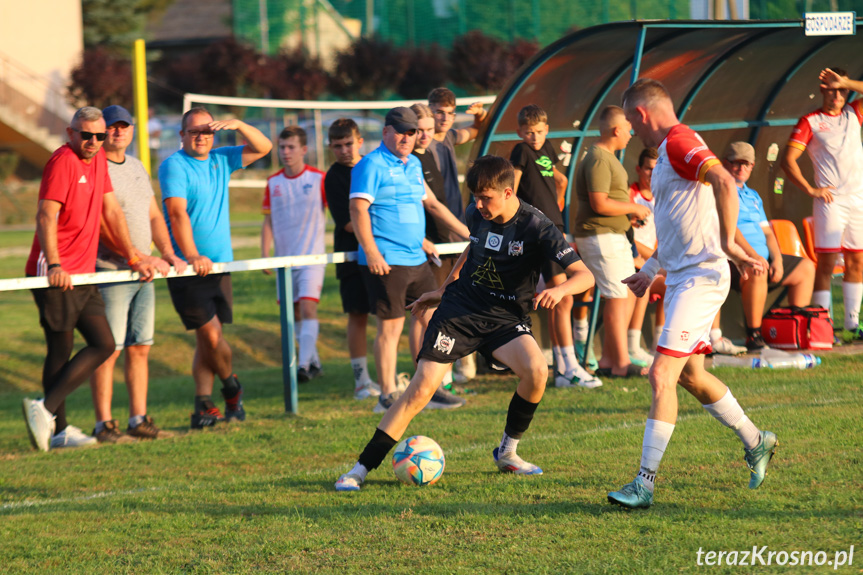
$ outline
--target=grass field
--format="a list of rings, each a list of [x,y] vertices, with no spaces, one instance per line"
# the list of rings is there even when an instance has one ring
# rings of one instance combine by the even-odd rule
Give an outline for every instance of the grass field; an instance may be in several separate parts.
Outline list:
[[[283,407],[278,317],[272,279],[257,273],[235,274],[235,324],[225,330],[235,354],[235,367],[247,390],[245,423],[195,433],[187,432],[192,395],[190,368],[193,338],[182,330],[162,282],[158,282],[157,342],[152,351],[149,411],[161,426],[179,432],[176,438],[156,442],[41,453],[31,450],[20,410],[21,398],[37,394],[45,346],[29,292],[0,293],[0,316],[4,328],[0,358],[0,573],[231,573],[246,572],[451,573],[518,573],[827,572],[834,567],[698,567],[698,552],[744,550],[763,545],[774,551],[825,551],[827,559],[855,545],[854,563],[838,572],[863,572],[863,409],[860,404],[862,361],[853,355],[830,355],[819,368],[808,371],[718,371],[757,425],[776,432],[782,442],[762,489],[750,491],[740,443],[688,396],[681,393],[680,421],[660,470],[654,508],[630,513],[608,505],[604,494],[631,480],[639,462],[643,426],[650,395],[644,380],[612,381],[595,391],[549,389],[519,452],[546,471],[541,477],[521,478],[497,473],[490,455],[501,434],[514,380],[488,376],[467,383],[468,405],[451,413],[421,413],[407,432],[436,438],[447,455],[447,468],[439,484],[421,489],[398,484],[387,462],[373,473],[360,493],[336,494],[332,483],[354,460],[378,422],[370,401],[354,402],[337,287],[330,268],[321,307],[321,348],[326,376],[300,388],[300,415],[287,416]],[[84,386],[68,398],[69,421],[89,431],[94,421],[88,390]],[[114,416],[124,422],[128,397],[121,383],[115,387]],[[20,275],[21,258],[0,258],[0,278]],[[237,259],[256,256],[256,247],[237,251]],[[400,369],[410,369],[407,354],[400,357]]]

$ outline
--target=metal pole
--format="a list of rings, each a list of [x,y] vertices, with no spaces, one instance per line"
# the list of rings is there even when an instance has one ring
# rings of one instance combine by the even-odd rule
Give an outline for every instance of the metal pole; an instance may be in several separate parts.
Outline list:
[[[278,294],[280,305],[280,314],[282,341],[283,380],[285,411],[294,414],[298,414],[297,374],[297,359],[294,339],[295,325],[292,288],[292,280],[289,274],[290,268],[281,267],[277,269]]]
[[[133,84],[135,117],[137,126],[138,157],[150,176],[151,168],[148,123],[148,100],[147,96],[146,63],[145,43],[143,39],[137,39],[134,44],[133,55]]]

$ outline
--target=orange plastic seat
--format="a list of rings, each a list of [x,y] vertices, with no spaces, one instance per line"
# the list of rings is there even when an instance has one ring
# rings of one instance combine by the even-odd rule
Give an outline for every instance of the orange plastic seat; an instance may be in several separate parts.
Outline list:
[[[812,259],[806,249],[795,225],[790,220],[770,220],[771,227],[776,238],[781,254],[790,255]]]
[[[802,222],[804,231],[806,252],[808,256],[813,262],[817,263],[818,259],[814,244],[814,233],[813,218],[809,216],[804,218]],[[844,266],[836,265],[833,271],[833,276],[844,274]]]

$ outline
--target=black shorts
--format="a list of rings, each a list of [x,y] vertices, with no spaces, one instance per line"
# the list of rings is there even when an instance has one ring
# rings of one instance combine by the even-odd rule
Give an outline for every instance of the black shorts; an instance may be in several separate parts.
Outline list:
[[[233,303],[231,277],[229,273],[222,274],[210,274],[204,277],[194,276],[175,278],[169,278],[167,282],[173,305],[187,330],[200,328],[216,316],[222,324],[232,324],[232,307]]]
[[[406,316],[405,306],[413,302],[423,294],[437,289],[434,277],[427,263],[414,266],[392,266],[389,274],[380,276],[371,274],[366,266],[361,266],[363,276],[368,292],[370,309],[380,320],[393,319]]]
[[[782,254],[783,272],[784,270],[782,281],[791,273],[802,260],[802,258],[792,255]],[[731,276],[731,289],[738,292],[741,292],[740,275],[737,266],[729,261]],[[768,293],[782,287],[781,281],[778,283],[768,282]]]
[[[80,317],[87,316],[100,316],[105,317],[105,307],[103,299],[96,285],[82,285],[66,291],[56,287],[37,289],[31,290],[35,302],[39,310],[40,324],[44,329],[55,332],[66,332],[74,329]]]
[[[435,312],[425,333],[424,340],[416,360],[425,359],[439,363],[451,363],[476,351],[480,352],[488,361],[500,364],[503,361],[492,358],[494,351],[518,337],[524,335],[532,335],[530,317],[519,320],[490,318],[488,314],[476,314],[458,305],[447,305],[444,300]]]
[[[351,313],[366,314],[370,313],[369,300],[368,294],[363,276],[359,271],[357,273],[344,277],[339,278],[340,292],[342,303],[342,308],[344,313]]]

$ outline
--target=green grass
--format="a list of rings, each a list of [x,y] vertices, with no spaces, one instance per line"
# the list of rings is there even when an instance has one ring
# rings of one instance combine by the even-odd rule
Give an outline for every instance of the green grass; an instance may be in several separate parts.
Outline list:
[[[329,268],[320,310],[324,377],[300,388],[298,416],[284,414],[278,317],[273,279],[258,273],[234,274],[235,323],[224,330],[235,355],[235,367],[247,390],[248,422],[195,433],[187,432],[193,390],[189,371],[194,338],[183,330],[161,281],[157,283],[157,341],[151,352],[150,412],[161,426],[178,432],[176,438],[148,443],[37,453],[30,448],[20,410],[21,398],[38,393],[44,343],[29,292],[0,294],[0,313],[5,331],[0,353],[0,572],[14,573],[232,573],[236,572],[463,573],[664,573],[697,571],[696,551],[742,550],[767,544],[771,550],[843,551],[855,544],[855,564],[839,572],[860,572],[863,561],[863,438],[859,357],[830,355],[819,368],[807,371],[718,370],[757,425],[777,432],[781,444],[762,489],[750,492],[741,448],[733,433],[715,422],[690,396],[680,392],[680,420],[659,473],[655,507],[631,513],[608,505],[605,494],[631,480],[640,458],[642,430],[651,392],[643,381],[611,381],[594,391],[549,389],[519,452],[546,471],[541,477],[523,478],[497,473],[490,455],[502,431],[514,381],[507,377],[483,377],[469,383],[468,405],[457,411],[421,413],[407,433],[428,435],[442,444],[448,464],[440,483],[424,489],[397,483],[387,462],[371,474],[361,493],[336,494],[332,482],[351,465],[378,423],[371,401],[354,402],[336,282]],[[86,385],[68,398],[69,421],[89,431],[94,413]],[[710,572],[806,572],[818,569],[711,567]],[[128,396],[121,382],[115,386],[114,416],[124,422]],[[23,262],[0,257],[0,272],[18,276]],[[236,258],[256,257],[258,248],[238,249]],[[399,368],[410,368],[404,353]]]

